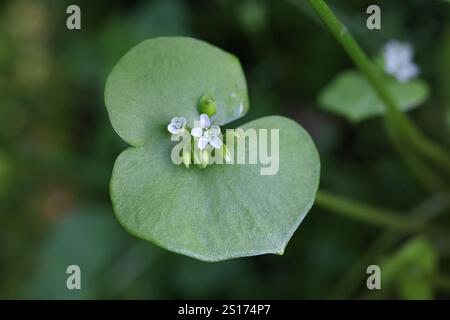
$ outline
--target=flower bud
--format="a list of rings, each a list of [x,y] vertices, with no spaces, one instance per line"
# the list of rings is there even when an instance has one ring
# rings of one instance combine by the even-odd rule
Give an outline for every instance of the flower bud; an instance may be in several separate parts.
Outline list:
[[[201,155],[202,159],[202,168],[206,168],[209,163],[209,154],[207,150],[206,149],[202,151],[202,157]]]
[[[186,167],[186,168],[190,168],[189,167],[191,163],[191,153],[188,151],[183,151],[182,156],[182,161]]]
[[[208,94],[204,94],[199,100],[198,105],[200,114],[206,114],[210,117],[214,115],[216,112],[216,104],[213,98]]]

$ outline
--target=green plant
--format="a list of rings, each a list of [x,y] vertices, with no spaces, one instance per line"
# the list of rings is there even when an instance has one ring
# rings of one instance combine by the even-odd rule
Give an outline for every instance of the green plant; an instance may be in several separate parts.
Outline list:
[[[319,104],[325,110],[339,114],[356,123],[371,117],[379,116],[385,114],[386,110],[383,105],[383,101],[379,97],[370,84],[359,72],[352,70],[341,72],[328,86],[327,85],[324,89],[319,98]],[[427,84],[422,80],[412,80],[405,83],[401,83],[389,77],[385,77],[385,85],[402,111],[408,111],[420,105],[425,101],[429,94],[429,90]]]
[[[105,93],[105,100],[112,124],[118,134],[132,146],[121,154],[116,161],[111,180],[111,197],[116,214],[121,224],[131,233],[167,249],[203,260],[214,261],[244,256],[268,253],[282,253],[288,241],[311,207],[318,187],[320,162],[316,149],[309,135],[294,121],[278,116],[265,117],[243,125],[241,129],[280,129],[279,143],[280,157],[279,173],[269,176],[260,175],[261,164],[241,165],[213,165],[206,168],[176,166],[170,159],[172,144],[166,126],[174,116],[184,116],[190,128],[201,112],[211,112],[215,110],[215,124],[224,125],[244,115],[248,109],[248,103],[245,79],[238,60],[232,55],[201,41],[190,38],[176,37],[147,40],[132,49],[115,67],[107,81]],[[206,109],[198,111],[198,101],[203,109],[205,92],[213,98],[216,107],[211,109],[210,100]],[[237,142],[247,139],[244,135],[236,138]],[[245,157],[249,158],[249,149]]]
[[[420,217],[409,217],[388,209],[377,208],[323,191],[317,191],[319,176],[319,158],[310,137],[299,125],[283,117],[266,117],[246,124],[242,128],[280,128],[280,172],[274,176],[266,177],[258,175],[259,165],[211,166],[205,169],[177,167],[169,160],[170,146],[165,127],[172,117],[183,116],[191,123],[199,116],[198,101],[207,94],[209,102],[202,107],[202,113],[212,113],[211,100],[217,107],[216,123],[224,126],[243,116],[249,108],[245,82],[238,60],[233,56],[198,40],[186,38],[157,38],[142,43],[130,51],[116,66],[107,81],[105,99],[112,124],[117,133],[133,147],[122,153],[116,161],[111,182],[111,195],[114,208],[119,221],[133,234],[175,252],[210,261],[267,253],[282,253],[289,239],[315,201],[316,205],[361,221],[401,232],[412,233],[436,230]],[[450,156],[447,150],[426,138],[404,112],[421,105],[429,95],[428,85],[421,79],[402,83],[385,75],[377,62],[369,59],[345,27],[322,0],[309,0],[311,6],[343,47],[358,69],[342,73],[320,94],[319,103],[324,109],[339,113],[355,122],[376,116],[384,117],[389,138],[409,168],[431,192],[448,192],[448,180],[444,177],[450,173]]]

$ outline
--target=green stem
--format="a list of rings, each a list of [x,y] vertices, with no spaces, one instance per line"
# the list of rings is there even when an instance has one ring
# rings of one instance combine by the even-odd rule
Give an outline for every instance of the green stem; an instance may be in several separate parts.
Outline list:
[[[383,102],[387,112],[387,117],[392,118],[392,123],[399,127],[408,139],[408,140],[420,153],[439,164],[450,174],[450,154],[445,149],[426,138],[415,126],[405,114],[401,112],[396,102],[386,88],[384,84],[381,75],[350,33],[347,28],[334,14],[323,0],[309,0],[310,4],[344,49],[358,68],[366,77]]]
[[[403,234],[391,231],[384,231],[370,246],[365,248],[362,254],[345,275],[341,278],[329,297],[331,299],[346,299],[351,298],[363,282],[363,278],[366,273],[361,272],[374,258],[379,259],[380,255],[387,252],[392,247],[401,240],[404,235]],[[450,199],[448,194],[436,194],[417,205],[412,209],[408,211],[408,215],[428,221],[435,218],[440,215],[444,214],[450,207]]]
[[[435,172],[429,167],[430,166],[412,150],[408,146],[406,142],[402,139],[402,135],[395,131],[396,127],[392,125],[391,126],[387,125],[387,131],[392,143],[397,150],[398,153],[410,170],[417,178],[421,183],[431,191],[440,191],[444,190],[448,188],[444,180]],[[389,118],[385,120],[389,123]]]
[[[419,231],[425,228],[423,221],[412,218],[408,216],[404,217],[400,214],[388,209],[377,208],[352,200],[337,196],[325,191],[319,191],[316,195],[316,205],[342,215],[348,217],[373,225],[386,227],[397,231],[410,232]]]
[[[382,235],[371,244],[365,247],[364,251],[354,264],[350,268],[340,279],[338,284],[331,292],[329,299],[351,299],[363,282],[363,278],[367,275],[364,271],[367,266],[371,264],[370,261],[374,261],[375,257],[377,259],[380,252],[385,252],[386,248],[392,247],[399,239],[400,235],[393,231],[384,231]]]

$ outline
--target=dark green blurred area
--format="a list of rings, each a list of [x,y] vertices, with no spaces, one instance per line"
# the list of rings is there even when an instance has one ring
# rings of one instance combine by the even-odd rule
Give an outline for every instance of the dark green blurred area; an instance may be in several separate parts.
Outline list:
[[[239,259],[217,263],[205,263],[168,252],[128,235],[115,220],[109,198],[109,179],[115,158],[127,145],[113,132],[103,102],[104,82],[113,65],[133,46],[145,39],[158,36],[185,35],[202,39],[233,53],[240,58],[247,77],[251,110],[240,123],[265,115],[282,114],[298,121],[312,136],[320,152],[322,165],[321,188],[375,205],[407,211],[421,203],[434,203],[429,194],[408,170],[388,141],[381,118],[369,120],[355,126],[318,108],[316,98],[321,89],[339,72],[353,67],[349,59],[317,19],[305,0],[182,1],[170,0],[148,1],[54,1],[16,0],[0,3],[0,298],[363,298],[409,298],[395,285],[395,274],[391,284],[376,294],[366,289],[366,267],[356,265],[384,230],[339,217],[329,212],[313,208],[290,242],[283,256],[270,255]],[[328,1],[370,55],[374,55],[388,39],[408,40],[416,47],[415,60],[432,89],[431,99],[409,114],[427,135],[450,147],[450,3],[443,1],[386,1],[376,1],[382,9],[382,31],[369,31],[365,26],[366,8],[375,1]],[[429,239],[437,255],[440,274],[450,274],[450,242],[437,236]],[[82,14],[82,30],[69,32],[66,27],[66,9],[69,4],[79,4]],[[66,266],[78,264],[82,271],[82,291],[66,290]],[[409,238],[403,235],[392,245],[369,256],[370,264],[380,264],[395,253]],[[450,297],[449,292],[433,284],[434,298]],[[450,225],[449,210],[437,218],[441,225]]]

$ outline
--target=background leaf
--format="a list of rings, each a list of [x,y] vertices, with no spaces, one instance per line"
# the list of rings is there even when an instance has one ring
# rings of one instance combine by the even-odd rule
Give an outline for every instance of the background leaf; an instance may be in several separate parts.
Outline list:
[[[176,116],[183,116],[187,118],[190,127],[198,117],[197,102],[202,95],[207,93],[214,97],[217,105],[217,113],[214,119],[220,126],[245,115],[248,109],[248,99],[245,78],[238,59],[234,56],[222,50],[202,41],[185,37],[163,37],[143,41],[127,53],[116,65],[107,80],[105,91],[105,101],[112,124],[117,133],[128,143],[135,146],[145,144],[147,139],[159,131],[163,131],[172,118]]]
[[[433,289],[432,285],[429,281],[429,277],[436,273],[438,264],[436,252],[432,245],[424,238],[419,237],[408,242],[385,260],[381,267],[382,277],[382,286],[392,287],[394,285],[398,285],[398,292],[403,299],[433,299]]]
[[[37,256],[37,263],[39,267],[30,281],[28,288],[28,298],[37,299],[83,299],[95,296],[101,288],[99,286],[102,275],[117,256],[127,248],[128,240],[127,234],[118,228],[116,221],[108,210],[98,206],[88,206],[73,210],[56,226],[40,249]],[[78,265],[81,270],[81,290],[68,290],[66,286],[66,280],[69,276],[65,271],[69,265]]]
[[[324,88],[319,97],[319,105],[326,110],[343,116],[353,122],[357,122],[375,116],[383,115],[385,111],[383,104],[372,87],[361,73],[352,70],[343,72],[336,77],[331,83]],[[424,102],[429,95],[429,90],[427,85],[424,81],[416,79],[405,83],[401,83],[390,77],[386,77],[385,81],[388,89],[403,111],[408,111],[418,106]]]
[[[276,175],[266,176],[260,175],[261,165],[213,165],[203,169],[194,167],[187,169],[183,166],[175,166],[170,159],[171,146],[167,133],[151,137],[146,145],[136,148],[129,148],[120,155],[115,163],[111,184],[111,195],[114,208],[119,221],[130,233],[172,251],[207,261],[216,261],[237,257],[270,253],[282,253],[288,241],[311,207],[318,187],[320,166],[318,153],[309,135],[295,122],[279,116],[270,116],[247,123],[243,128],[272,128],[279,129],[280,138],[279,171]]]

